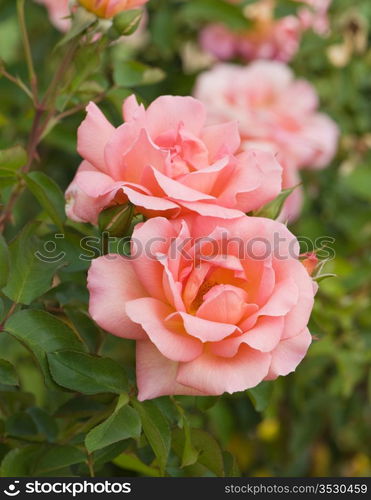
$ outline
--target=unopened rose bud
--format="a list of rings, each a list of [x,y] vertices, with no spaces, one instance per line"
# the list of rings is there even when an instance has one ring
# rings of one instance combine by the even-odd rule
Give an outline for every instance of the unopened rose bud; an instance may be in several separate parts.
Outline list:
[[[314,252],[310,252],[308,253],[303,255],[302,257],[306,257],[302,260],[302,263],[306,269],[309,275],[312,276],[318,264],[319,260],[315,253]]]
[[[137,8],[145,4],[149,0],[78,0],[80,4],[84,7],[89,11],[93,13],[99,17],[108,19],[113,17],[119,13],[128,10]]]

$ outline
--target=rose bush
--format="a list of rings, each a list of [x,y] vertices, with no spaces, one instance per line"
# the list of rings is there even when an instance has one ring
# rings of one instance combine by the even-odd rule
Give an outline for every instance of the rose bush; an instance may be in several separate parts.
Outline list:
[[[78,152],[84,159],[66,193],[68,216],[74,220],[96,223],[100,212],[108,206],[130,202],[142,213],[149,217],[164,215],[171,218],[190,212],[225,218],[234,218],[262,206],[277,196],[281,189],[281,167],[272,153],[252,150],[240,152],[240,138],[237,123],[233,122],[205,126],[206,110],[202,103],[190,97],[163,96],[154,101],[147,110],[132,96],[124,102],[123,111],[125,123],[117,128],[112,126],[95,104],[91,103],[87,109],[88,115],[78,130]]]
[[[297,240],[284,225],[269,219],[249,217],[227,220],[192,215],[182,219],[170,221],[160,217],[152,219],[136,227],[132,238],[132,258],[116,255],[103,256],[93,261],[88,276],[88,286],[90,293],[90,314],[101,327],[117,336],[136,340],[137,383],[140,401],[170,394],[220,395],[225,392],[232,393],[256,386],[263,380],[270,380],[293,371],[304,357],[311,342],[311,337],[307,325],[313,304],[315,287],[305,267],[298,259],[299,247]]]
[[[334,121],[328,116],[318,111],[318,96],[312,85],[307,81],[295,78],[290,68],[282,63],[270,61],[257,61],[246,67],[220,63],[211,70],[201,74],[197,81],[194,94],[199,99],[206,104],[212,124],[221,120],[238,120],[243,149],[254,147],[274,152],[284,169],[283,180],[283,187],[288,188],[296,185],[301,181],[296,170],[304,168],[320,169],[328,165],[336,154],[339,131]],[[294,193],[286,209],[288,215],[295,218],[300,210],[300,195]]]

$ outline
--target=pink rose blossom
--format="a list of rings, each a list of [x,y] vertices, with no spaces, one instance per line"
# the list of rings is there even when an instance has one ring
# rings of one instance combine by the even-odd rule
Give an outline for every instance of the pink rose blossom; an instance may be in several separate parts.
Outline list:
[[[329,164],[336,153],[339,131],[334,121],[324,114],[318,112],[318,97],[314,89],[307,81],[294,79],[292,71],[282,63],[271,61],[256,61],[247,67],[225,64],[219,64],[209,71],[202,74],[197,81],[194,95],[206,104],[212,124],[224,120],[238,120],[243,148],[258,148],[274,153],[284,168],[283,181],[283,188],[292,187],[300,182],[297,170],[303,168],[319,169]],[[286,208],[291,204],[290,218],[297,216],[300,209],[300,193],[294,193]]]
[[[329,31],[329,26],[328,11],[333,0],[303,0],[308,6],[308,8],[304,6],[299,9],[298,16],[302,24],[303,30],[311,29],[320,35],[324,35]]]
[[[138,211],[149,217],[161,215],[171,218],[190,212],[224,218],[234,218],[262,206],[277,196],[281,189],[282,168],[271,153],[251,150],[240,153],[240,138],[237,123],[229,122],[205,127],[206,116],[205,105],[191,97],[163,96],[154,101],[147,110],[132,96],[124,102],[123,111],[125,123],[117,128],[110,124],[95,104],[90,103],[87,109],[88,115],[78,130],[78,151],[84,160],[66,193],[68,216],[75,220],[96,223],[100,211],[111,205],[130,202],[136,206]]]
[[[269,219],[246,217],[230,220],[191,215],[184,218],[170,221],[162,217],[154,218],[136,227],[132,242],[132,258],[115,255],[104,256],[93,261],[88,276],[91,316],[102,328],[117,336],[136,340],[137,381],[140,401],[171,394],[217,395],[241,391],[255,386],[264,380],[270,380],[294,371],[305,356],[312,339],[307,327],[314,301],[315,287],[306,269],[299,259],[299,243],[283,224]]]
[[[294,57],[298,50],[303,32],[311,28],[317,33],[323,35],[328,31],[328,22],[327,13],[331,0],[302,0],[310,7],[298,7],[297,15],[290,15],[279,18],[274,18],[274,10],[276,6],[275,0],[260,0],[245,7],[246,17],[252,21],[252,27],[243,31],[231,31],[227,26],[220,24],[211,24],[202,30],[200,36],[200,43],[203,49],[212,54],[220,60],[227,60],[238,56],[246,61],[258,59],[267,59],[288,62]],[[228,0],[232,3],[239,3],[239,1]]]
[[[36,0],[36,2],[44,5],[48,10],[49,16],[51,21],[56,28],[61,31],[65,32],[69,30],[71,23],[70,19],[68,18],[70,15],[69,0]]]

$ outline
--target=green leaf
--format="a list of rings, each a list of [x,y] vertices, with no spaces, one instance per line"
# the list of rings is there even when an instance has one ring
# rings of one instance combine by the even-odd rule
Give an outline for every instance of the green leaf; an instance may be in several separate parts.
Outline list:
[[[138,27],[142,17],[143,13],[143,9],[130,9],[132,10],[127,10],[120,13],[114,17],[113,22],[113,26],[117,32],[119,36],[128,36],[134,33]]]
[[[76,447],[65,445],[67,446],[55,446],[44,452],[40,460],[36,464],[33,474],[35,476],[60,469],[86,461],[86,454]]]
[[[0,384],[14,386],[19,385],[19,382],[17,374],[15,369],[13,365],[7,361],[2,359],[0,359]]]
[[[64,196],[58,185],[49,177],[42,172],[32,172],[24,176],[27,186],[50,217],[55,224],[63,231],[63,224],[66,218],[65,209],[65,203]]]
[[[6,285],[9,273],[9,250],[6,242],[3,236],[0,233],[0,288],[4,287]]]
[[[253,388],[248,390],[247,392],[254,406],[256,411],[261,412],[265,410],[269,404],[273,390],[273,384],[268,381],[262,382],[257,386]]]
[[[224,465],[222,452],[218,443],[211,435],[204,431],[199,429],[191,429],[191,437],[194,448],[199,452],[198,462],[206,467],[218,477],[224,477]]]
[[[197,463],[201,464],[217,476],[222,478],[224,475],[224,464],[222,452],[216,440],[208,433],[199,429],[190,429],[190,434],[193,448],[198,453]],[[177,456],[182,459],[184,455],[185,440],[186,436],[182,430],[176,429],[173,433],[173,447]]]
[[[43,447],[36,445],[30,445],[22,448],[17,448],[10,451],[4,458],[1,464],[0,473],[0,477],[22,477],[29,476],[31,472],[31,469],[35,461],[44,451]]]
[[[61,47],[75,38],[79,37],[80,35],[95,23],[97,22],[96,16],[83,8],[78,8],[75,13],[73,17],[73,22],[71,27],[64,37],[60,41],[55,48]]]
[[[122,469],[137,472],[143,476],[156,477],[161,476],[158,470],[143,463],[138,457],[133,454],[122,453],[122,454],[115,458],[112,462],[118,467]]]
[[[73,64],[74,64],[73,78],[68,86],[66,95],[61,95],[58,101],[58,110],[63,111],[66,105],[77,92],[83,90],[83,84],[93,75],[99,71],[102,59],[102,52],[96,44],[90,43],[92,44],[85,45],[79,48],[74,58]],[[99,93],[103,92],[101,88],[98,92]]]
[[[35,407],[31,407],[26,410],[31,417],[37,428],[38,433],[45,436],[49,442],[53,442],[56,438],[58,434],[58,426],[56,422],[46,411],[41,408]]]
[[[165,77],[165,73],[159,68],[151,67],[136,61],[130,61],[124,62],[120,61],[115,64],[114,73],[114,80],[117,85],[123,87],[130,87],[153,84],[162,81]]]
[[[122,205],[110,207],[102,211],[99,217],[99,228],[102,232],[106,231],[110,233],[111,236],[121,236],[125,235],[131,223],[134,212],[134,206],[130,204],[128,205]]]
[[[165,470],[171,445],[171,436],[169,424],[157,406],[151,401],[147,401],[143,402],[133,401],[133,406],[138,412],[140,416],[144,433],[158,460],[161,472],[163,474]]]
[[[137,411],[128,405],[124,405],[113,413],[107,420],[90,431],[87,436],[85,442],[87,450],[91,453],[117,442],[131,438],[139,438],[141,431],[141,421]]]
[[[291,188],[285,189],[272,201],[268,203],[257,211],[254,211],[252,215],[258,217],[263,217],[272,219],[276,220],[279,216],[283,208],[284,204],[287,199],[293,192],[298,186],[296,186]]]
[[[71,306],[65,306],[64,309],[68,317],[73,324],[77,331],[79,335],[85,343],[91,353],[96,353],[98,350],[102,340],[102,332],[96,324],[86,312],[82,310],[75,308]]]
[[[7,436],[18,437],[29,437],[37,435],[38,430],[33,420],[30,415],[25,412],[21,412],[13,415],[6,421],[5,429]]]
[[[196,463],[199,456],[199,451],[196,450],[192,443],[191,430],[188,420],[184,416],[183,418],[184,442],[184,444],[182,456],[181,467],[185,467]]]
[[[226,24],[233,30],[244,30],[250,27],[251,23],[244,15],[240,6],[221,0],[199,0],[192,2],[188,2],[182,10],[182,16],[190,21],[195,22],[205,21],[209,23],[212,22],[220,22]]]
[[[5,325],[5,330],[17,339],[30,350],[38,362],[41,368],[46,382],[49,387],[54,388],[58,387],[53,381],[50,375],[46,355],[51,352],[61,349],[71,348],[75,350],[83,350],[83,345],[78,339],[70,328],[64,323],[48,313],[38,310],[24,310],[15,314],[9,318]]]
[[[227,452],[223,452],[224,467],[225,473],[225,477],[240,477],[241,475],[236,459],[231,453]]]
[[[201,396],[196,398],[196,405],[201,411],[205,411],[211,408],[218,402],[219,398],[215,396]]]
[[[62,350],[64,351],[53,352],[48,354],[49,367],[54,380],[60,385],[71,390],[90,395],[107,392],[120,394],[128,391],[128,383],[123,367],[111,359],[107,358],[102,358],[70,350]]]
[[[319,283],[327,279],[331,278],[335,278],[339,277],[335,274],[331,273],[327,273],[325,274],[321,274],[317,276],[313,276],[312,279],[318,283]]]
[[[5,150],[0,150],[0,176],[6,176],[8,175],[12,176],[16,175],[17,171],[27,163],[27,156],[26,152],[23,147],[19,146],[15,146]]]
[[[38,239],[34,234],[38,224],[32,223],[25,227],[15,240],[9,245],[10,265],[10,271],[6,287],[2,290],[4,294],[15,302],[29,305],[35,299],[43,294],[51,287],[51,283],[55,273],[60,266],[60,262],[42,260],[44,254]]]

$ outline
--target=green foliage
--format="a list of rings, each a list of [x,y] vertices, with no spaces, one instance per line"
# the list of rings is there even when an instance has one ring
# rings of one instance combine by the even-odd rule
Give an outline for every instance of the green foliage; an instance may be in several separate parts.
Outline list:
[[[144,433],[158,460],[160,470],[163,475],[167,462],[171,444],[171,437],[169,425],[162,413],[152,401],[147,401],[141,404],[134,400],[133,405],[139,414],[141,419]]]
[[[114,80],[116,84],[121,87],[132,87],[157,83],[164,79],[165,75],[163,71],[159,68],[154,68],[136,61],[128,61],[117,63],[114,70]]]
[[[31,309],[18,312],[9,318],[5,325],[5,330],[11,335],[21,342],[33,355],[39,364],[45,378],[46,383],[53,388],[56,387],[51,378],[47,361],[47,354],[52,353],[60,349],[68,349],[83,350],[83,346],[70,328],[64,323],[52,315],[40,310],[34,310]]]
[[[108,358],[101,358],[80,352],[68,350],[47,353],[49,366],[53,379],[60,385],[71,390],[85,394],[95,394],[105,392],[110,392],[120,394],[127,391],[128,387],[126,377],[122,368],[119,364]]]
[[[18,385],[19,382],[15,368],[12,364],[5,360],[0,360],[0,383],[3,385],[8,385],[13,386]]]
[[[63,231],[63,224],[66,218],[65,211],[65,202],[63,194],[58,185],[50,178],[41,172],[31,172],[24,177],[28,188],[36,198],[48,214],[53,222],[58,226],[61,231]]]
[[[9,246],[9,257],[10,269],[6,285],[2,292],[14,302],[28,305],[41,295],[50,289],[53,278],[60,264],[51,262],[46,262],[39,257],[42,253],[41,242],[35,235],[38,223],[29,223]]]
[[[110,417],[101,424],[90,431],[86,437],[85,442],[87,450],[91,453],[117,442],[131,438],[139,438],[141,431],[141,421],[137,411],[125,403],[121,406],[120,404]]]

